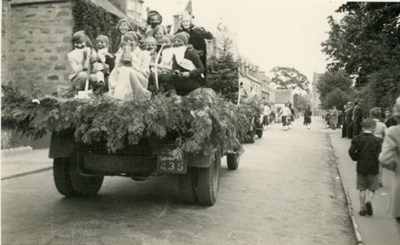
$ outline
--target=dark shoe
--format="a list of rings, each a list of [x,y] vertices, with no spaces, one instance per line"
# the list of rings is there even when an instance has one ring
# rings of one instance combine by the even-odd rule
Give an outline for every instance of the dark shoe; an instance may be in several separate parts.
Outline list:
[[[383,183],[380,183],[379,186],[382,187],[383,187]]]
[[[374,215],[373,214],[372,204],[369,202],[367,202],[366,205],[366,213],[370,216]]]
[[[365,216],[366,214],[366,210],[360,210],[359,213],[360,216]]]

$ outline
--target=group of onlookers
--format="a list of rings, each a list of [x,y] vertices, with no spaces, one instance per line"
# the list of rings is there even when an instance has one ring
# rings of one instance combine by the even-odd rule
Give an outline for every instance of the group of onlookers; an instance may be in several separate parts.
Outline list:
[[[118,50],[110,50],[110,38],[104,35],[99,35],[93,44],[84,31],[74,33],[72,39],[73,49],[68,55],[71,72],[69,78],[75,91],[81,91],[91,89],[107,92],[109,96],[122,100],[129,100],[136,96],[150,97],[149,84],[152,80],[158,86],[158,80],[168,94],[175,95],[184,95],[203,85],[206,74],[206,62],[207,52],[205,39],[212,39],[212,34],[201,27],[194,26],[192,22],[192,15],[186,12],[181,15],[181,26],[173,36],[169,34],[162,24],[162,16],[156,11],[149,11],[147,20],[148,30],[144,33],[136,32],[128,20],[122,19],[118,22],[116,28],[120,34]]]
[[[373,215],[373,210],[372,205],[376,189],[383,187],[382,178],[382,167],[394,172],[391,200],[391,214],[396,220],[397,227],[400,234],[400,124],[400,96],[396,102],[392,110],[387,109],[383,119],[380,108],[372,108],[364,120],[358,103],[354,107],[350,101],[345,108],[346,116],[342,133],[342,137],[347,137],[352,139],[349,154],[352,160],[357,161],[357,165],[356,169],[357,175],[357,188],[360,192],[360,209],[359,214],[362,216],[369,215]]]

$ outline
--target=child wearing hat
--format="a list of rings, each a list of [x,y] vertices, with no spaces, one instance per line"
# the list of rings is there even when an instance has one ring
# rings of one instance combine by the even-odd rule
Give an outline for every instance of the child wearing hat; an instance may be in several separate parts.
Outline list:
[[[373,133],[376,127],[376,122],[372,119],[369,118],[362,121],[361,125],[362,129],[362,133],[354,137],[351,142],[351,146],[349,150],[349,155],[353,161],[357,161],[357,165],[356,169],[357,173],[357,189],[359,190],[360,204],[361,207],[359,213],[362,216],[369,215],[369,216],[373,215],[372,203],[374,198],[375,192],[379,187],[379,162],[378,158],[381,151],[382,139],[375,136]]]
[[[175,73],[168,73],[160,75],[160,79],[165,85],[165,87],[170,95],[178,94],[179,95],[186,95],[192,91],[200,87],[202,82],[203,78],[204,67],[199,57],[196,52],[188,48],[187,47],[189,37],[187,33],[182,32],[175,35],[173,39],[172,46],[172,69]]]
[[[136,33],[132,31],[128,31],[123,36],[121,46],[116,55],[116,66],[111,73],[109,79],[109,90],[108,95],[120,100],[130,100],[136,97],[145,97],[150,96],[150,92],[147,90],[149,73],[150,73],[149,68],[151,58],[149,52],[141,50],[138,46],[138,37]]]
[[[76,91],[81,91],[85,90],[86,81],[89,79],[89,85],[91,85],[97,81],[95,74],[90,74],[91,72],[92,65],[96,60],[97,55],[90,40],[84,32],[85,31],[78,31],[73,34],[72,40],[72,44],[74,48],[71,52],[67,54],[68,61],[71,71],[69,78],[71,81],[72,85]]]

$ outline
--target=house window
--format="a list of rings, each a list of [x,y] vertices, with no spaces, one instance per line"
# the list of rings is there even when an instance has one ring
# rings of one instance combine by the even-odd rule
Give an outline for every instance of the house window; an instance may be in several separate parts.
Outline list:
[[[136,10],[137,7],[136,0],[127,0],[127,15],[132,18],[135,19],[136,19],[136,15],[137,11],[136,12],[137,8]]]

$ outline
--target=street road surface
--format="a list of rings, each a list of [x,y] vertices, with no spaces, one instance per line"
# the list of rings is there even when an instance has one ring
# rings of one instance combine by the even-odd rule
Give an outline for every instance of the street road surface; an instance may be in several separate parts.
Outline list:
[[[286,132],[277,123],[265,132],[263,138],[258,140],[253,144],[246,144],[238,170],[228,172],[224,158],[221,182],[217,203],[212,208],[181,204],[178,198],[177,181],[171,176],[155,177],[143,182],[134,181],[128,178],[116,177],[106,177],[98,196],[91,198],[65,198],[56,191],[53,181],[52,170],[2,181],[2,244],[174,244],[269,244],[340,245],[357,244],[346,207],[345,199],[336,168],[333,152],[328,140],[328,136],[321,123],[314,123],[311,130],[305,129],[301,124],[302,119],[297,119],[292,129]]]

